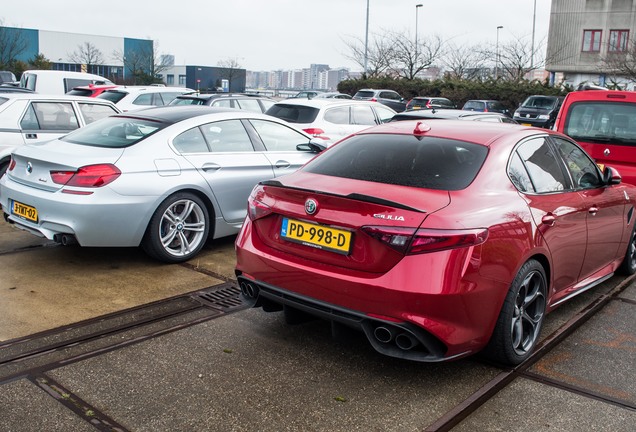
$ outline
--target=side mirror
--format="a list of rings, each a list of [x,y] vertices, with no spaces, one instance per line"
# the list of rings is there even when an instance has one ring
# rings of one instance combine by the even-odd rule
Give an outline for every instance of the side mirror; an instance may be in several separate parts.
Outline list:
[[[314,153],[319,153],[326,149],[326,147],[320,144],[310,141],[310,142],[296,145],[296,149],[299,151],[309,152]]]
[[[622,178],[618,171],[615,169],[611,167],[606,166],[603,171],[603,180],[604,184],[609,185],[614,185],[619,184],[622,182]]]

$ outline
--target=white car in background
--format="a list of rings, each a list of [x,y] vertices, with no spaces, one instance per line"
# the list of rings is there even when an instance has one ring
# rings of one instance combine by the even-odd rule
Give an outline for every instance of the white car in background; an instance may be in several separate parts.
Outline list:
[[[351,134],[358,132],[364,129],[390,121],[396,113],[393,109],[376,102],[333,99],[323,99],[315,98],[310,100],[306,99],[288,99],[277,103],[267,110],[266,114],[282,119],[311,135],[324,140],[324,144],[328,146]]]
[[[167,105],[179,95],[197,93],[193,89],[182,87],[174,87],[156,86],[153,85],[149,86],[120,86],[116,88],[107,90],[95,97],[112,102],[122,111],[131,111],[158,106],[162,106]]]
[[[22,145],[29,143],[41,143],[58,138],[80,127],[111,115],[120,113],[119,109],[110,102],[87,97],[59,95],[44,95],[32,93],[1,93],[0,98],[0,176],[4,175],[10,160],[10,156],[13,150]]]

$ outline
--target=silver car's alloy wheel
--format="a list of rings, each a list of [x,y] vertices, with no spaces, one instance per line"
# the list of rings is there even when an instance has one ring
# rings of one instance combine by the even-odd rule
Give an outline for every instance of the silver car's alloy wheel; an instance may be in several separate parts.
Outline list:
[[[143,249],[153,258],[170,263],[182,262],[191,258],[199,252],[204,245],[208,237],[210,219],[208,211],[203,201],[196,195],[186,192],[181,192],[170,196],[157,208],[150,221],[142,245]]]
[[[163,213],[159,229],[160,233],[161,242],[165,250],[172,255],[179,257],[184,257],[192,253],[205,240],[204,236],[206,223],[204,214],[202,209],[198,204],[190,200],[184,199],[175,202]]]
[[[512,347],[517,355],[522,356],[526,356],[531,351],[535,344],[540,330],[545,308],[545,284],[544,279],[538,271],[532,271],[525,277],[517,294],[511,321],[511,333]]]

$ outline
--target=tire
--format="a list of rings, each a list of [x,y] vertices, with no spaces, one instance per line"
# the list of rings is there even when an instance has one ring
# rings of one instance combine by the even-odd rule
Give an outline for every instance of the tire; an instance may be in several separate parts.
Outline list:
[[[623,261],[620,266],[618,270],[621,274],[626,275],[633,275],[636,271],[636,224],[632,231],[629,243]]]
[[[508,365],[518,365],[530,356],[537,342],[544,319],[546,306],[547,282],[543,266],[537,260],[529,260],[521,268],[512,283],[503,305],[494,330],[488,345],[484,351],[485,355],[496,362]]]
[[[9,162],[0,161],[0,177],[2,177],[4,175],[8,168]]]
[[[150,221],[141,246],[149,256],[158,260],[169,263],[175,263],[187,261],[197,254],[205,244],[209,231],[210,218],[206,207],[200,198],[190,193],[176,193],[167,198],[155,211]]]

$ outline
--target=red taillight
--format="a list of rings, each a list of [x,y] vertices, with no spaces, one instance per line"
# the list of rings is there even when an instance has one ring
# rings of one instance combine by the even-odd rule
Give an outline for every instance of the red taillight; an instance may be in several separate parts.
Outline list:
[[[409,248],[409,254],[415,254],[431,252],[478,245],[484,243],[488,236],[488,229],[458,230],[445,230],[419,229],[415,234]]]
[[[11,171],[15,168],[16,164],[16,163],[15,159],[11,158],[10,163],[7,170],[10,171]]]
[[[430,101],[429,100],[426,104],[427,109],[428,108],[432,108],[430,107],[432,106]]]
[[[51,171],[50,174],[54,183],[67,186],[84,187],[102,187],[112,182],[121,175],[121,171],[115,166],[111,164],[100,164],[81,167],[76,171]]]
[[[361,230],[372,237],[384,243],[399,252],[406,254],[408,250],[409,243],[417,228],[388,227],[378,226],[363,226]]]
[[[262,218],[272,213],[272,209],[268,206],[259,200],[259,195],[261,195],[263,191],[262,186],[256,186],[248,198],[248,215],[250,220],[254,221],[258,219]]]
[[[460,230],[445,230],[423,229],[395,227],[371,226],[364,226],[362,231],[382,242],[401,253],[408,255],[434,252],[444,250],[478,245],[486,241],[488,234],[488,229]]]
[[[375,98],[371,98],[370,101],[375,102],[377,102],[377,99]]]
[[[324,136],[325,131],[319,128],[305,128],[307,129],[303,129],[303,131],[312,136],[318,138],[329,140],[329,137]]]

